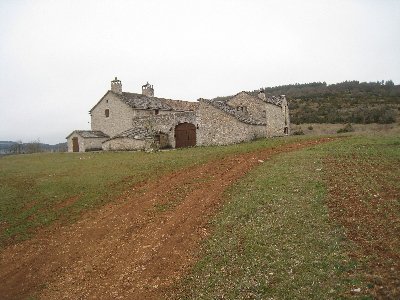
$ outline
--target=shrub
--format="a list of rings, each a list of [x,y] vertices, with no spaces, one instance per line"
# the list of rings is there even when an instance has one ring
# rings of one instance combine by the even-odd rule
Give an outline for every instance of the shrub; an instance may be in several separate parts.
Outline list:
[[[295,131],[291,134],[294,135],[304,135],[304,133],[302,129],[299,129]]]
[[[308,130],[313,130],[313,126],[311,124],[309,127],[308,125]]]
[[[347,123],[345,127],[338,130],[337,129],[337,133],[342,133],[353,132],[354,130],[354,129],[350,123]]]

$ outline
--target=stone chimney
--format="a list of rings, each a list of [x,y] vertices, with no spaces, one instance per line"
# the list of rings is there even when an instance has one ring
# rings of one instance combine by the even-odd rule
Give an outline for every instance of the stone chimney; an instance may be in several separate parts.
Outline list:
[[[151,85],[147,82],[146,84],[142,86],[142,94],[149,97],[154,97],[154,90],[153,85]]]
[[[266,97],[264,89],[261,88],[258,94],[258,97],[263,100],[265,101],[266,99]]]
[[[116,78],[118,77],[115,77],[115,79],[111,81],[111,91],[118,94],[122,94],[122,85],[121,81]]]

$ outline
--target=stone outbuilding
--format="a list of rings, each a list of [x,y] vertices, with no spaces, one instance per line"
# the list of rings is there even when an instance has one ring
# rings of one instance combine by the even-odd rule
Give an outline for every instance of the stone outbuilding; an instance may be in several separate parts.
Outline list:
[[[80,152],[93,151],[102,150],[102,143],[108,139],[109,139],[109,136],[105,134],[101,131],[83,130],[76,130],[66,137],[67,141],[68,149],[69,152]]]
[[[159,98],[154,96],[154,87],[148,83],[142,86],[142,94],[123,92],[121,81],[116,78],[111,82],[111,88],[94,106],[90,111],[92,131],[74,131],[67,138],[69,152],[103,150],[145,150],[151,148],[177,148],[194,146],[223,145],[248,141],[259,138],[288,135],[290,122],[288,106],[285,96],[269,97],[262,90],[257,93],[251,92],[241,92],[233,96],[210,99],[200,99],[196,102]]]

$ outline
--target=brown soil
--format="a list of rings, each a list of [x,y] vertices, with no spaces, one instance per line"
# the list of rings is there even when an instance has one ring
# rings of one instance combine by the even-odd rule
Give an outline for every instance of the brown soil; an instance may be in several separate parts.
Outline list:
[[[400,218],[398,201],[399,201],[400,192],[393,183],[397,180],[398,172],[397,168],[381,160],[377,161],[368,161],[356,156],[343,160],[339,160],[332,157],[325,161],[328,170],[329,196],[328,204],[331,218],[336,222],[344,226],[347,238],[352,241],[353,246],[349,254],[352,259],[358,262],[358,268],[349,272],[349,278],[361,277],[368,282],[369,288],[360,292],[366,295],[370,295],[378,299],[400,299]]]
[[[257,165],[277,154],[307,147],[332,140],[327,138],[314,141],[305,141],[245,154],[231,156],[196,167],[183,170],[163,176],[156,181],[141,183],[128,191],[116,202],[86,214],[82,219],[74,224],[40,232],[32,239],[6,248],[0,254],[0,294],[2,299],[22,299],[32,295],[42,299],[163,299],[167,290],[182,276],[194,262],[200,241],[208,234],[207,224],[210,218],[221,204],[224,190]]]
[[[65,199],[59,203],[54,206],[53,209],[54,210],[56,211],[73,205],[80,197],[81,196],[72,196],[74,197],[70,197],[66,199]]]

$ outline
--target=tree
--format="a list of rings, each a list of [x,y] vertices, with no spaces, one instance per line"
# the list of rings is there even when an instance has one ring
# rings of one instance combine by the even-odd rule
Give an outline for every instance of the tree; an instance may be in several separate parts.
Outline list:
[[[26,144],[26,152],[29,153],[37,153],[42,151],[39,138],[38,139],[30,142]]]
[[[15,142],[10,148],[10,153],[16,154],[20,154],[23,153],[23,144],[21,140],[19,140]]]
[[[389,80],[385,82],[385,85],[388,86],[394,86],[394,82],[391,80]]]

